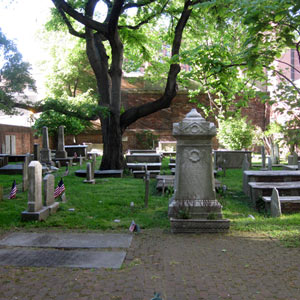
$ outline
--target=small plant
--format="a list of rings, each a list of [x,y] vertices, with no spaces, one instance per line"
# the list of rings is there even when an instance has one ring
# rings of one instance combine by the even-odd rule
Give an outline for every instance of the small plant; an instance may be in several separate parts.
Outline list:
[[[173,208],[175,217],[178,219],[190,219],[191,217],[191,207],[193,206],[193,202],[188,200],[183,200],[185,201],[176,201],[176,203]]]

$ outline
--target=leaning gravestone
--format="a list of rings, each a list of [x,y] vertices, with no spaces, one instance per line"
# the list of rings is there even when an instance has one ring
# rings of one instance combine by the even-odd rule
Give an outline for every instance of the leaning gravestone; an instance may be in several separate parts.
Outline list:
[[[56,152],[56,158],[67,158],[67,152],[65,150],[64,133],[64,126],[59,126],[58,137],[58,144]]]
[[[275,188],[273,188],[271,199],[270,208],[271,212],[271,216],[274,217],[280,217],[281,215],[281,206],[280,202],[279,193],[277,189]]]
[[[41,158],[41,163],[47,164],[51,164],[51,151],[49,147],[49,140],[48,133],[48,129],[47,127],[43,127],[42,132],[43,132],[42,137],[42,148],[40,152]]]
[[[175,177],[174,196],[170,199],[169,208],[169,213],[172,232],[226,232],[229,228],[229,220],[222,218],[222,206],[216,199],[214,184],[212,157],[212,139],[216,134],[216,128],[214,124],[206,121],[201,116],[195,109],[192,109],[180,123],[173,123],[173,135],[177,141],[176,166]],[[183,211],[185,216],[181,215]]]
[[[28,207],[27,211],[22,212],[21,216],[23,221],[30,220],[40,220],[38,221],[44,220],[48,217],[49,213],[49,209],[43,206],[42,197],[42,165],[37,161],[32,161],[28,167],[29,182],[28,197]]]
[[[86,180],[84,180],[84,184],[85,183],[95,184],[94,173],[92,171],[92,165],[91,163],[87,163],[86,166],[87,170],[86,168]]]
[[[44,206],[48,207],[50,215],[56,212],[59,207],[59,202],[55,202],[54,193],[54,187],[55,179],[53,175],[51,174],[47,174],[43,179],[43,202]]]

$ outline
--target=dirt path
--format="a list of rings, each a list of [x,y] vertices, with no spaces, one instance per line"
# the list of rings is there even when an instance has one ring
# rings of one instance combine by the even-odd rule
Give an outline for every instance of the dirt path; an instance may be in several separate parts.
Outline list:
[[[0,267],[0,299],[41,300],[53,299],[62,300],[107,300],[151,300],[155,291],[160,292],[163,300],[234,299],[280,299],[285,300],[300,299],[300,248],[284,248],[278,242],[265,237],[253,235],[243,235],[236,233],[226,235],[212,234],[190,235],[175,235],[159,230],[148,230],[135,235],[131,246],[127,254],[124,265],[120,270],[88,269],[12,267],[10,266]]]

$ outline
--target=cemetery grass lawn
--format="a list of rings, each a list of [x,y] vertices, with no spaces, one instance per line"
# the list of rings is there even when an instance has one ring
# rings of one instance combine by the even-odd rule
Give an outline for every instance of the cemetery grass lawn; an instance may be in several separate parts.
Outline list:
[[[156,180],[152,179],[150,185],[149,208],[144,208],[144,181],[140,179],[135,179],[130,175],[126,175],[122,178],[96,178],[96,185],[83,184],[84,178],[75,176],[74,172],[78,169],[85,169],[85,164],[81,167],[77,166],[71,167],[70,175],[62,177],[66,188],[67,203],[60,203],[59,211],[43,222],[21,222],[21,212],[27,209],[27,193],[18,192],[16,199],[7,199],[13,180],[15,179],[21,192],[22,175],[0,175],[0,181],[4,188],[4,198],[0,203],[0,231],[18,228],[37,228],[87,230],[106,230],[127,231],[133,219],[142,229],[155,228],[169,229],[170,225],[167,214],[170,195],[161,196],[155,189]],[[218,178],[227,188],[227,192],[216,195],[223,206],[224,217],[230,219],[231,223],[230,231],[249,232],[266,235],[283,241],[286,246],[300,246],[300,213],[284,215],[280,218],[271,218],[263,212],[258,212],[251,207],[248,197],[242,193],[242,169],[228,169],[223,177],[221,171]],[[163,159],[162,173],[169,173],[168,163],[169,159]],[[64,167],[57,174],[55,180],[55,186],[65,171]],[[97,159],[97,168],[100,163],[100,158]],[[129,206],[132,201],[134,206]],[[251,214],[255,219],[250,218]]]
[[[219,178],[217,179],[227,186],[227,191],[223,194],[216,194],[223,207],[223,213],[225,218],[229,218],[231,221],[231,230],[246,232],[252,232],[266,235],[272,238],[278,239],[283,242],[286,246],[293,247],[300,247],[300,213],[286,214],[279,218],[271,218],[269,214],[265,213],[262,209],[261,213],[251,207],[249,198],[242,191],[242,169],[228,169],[224,178],[221,173]],[[255,219],[251,218],[252,215]]]
[[[81,168],[78,166],[73,166],[68,176],[62,177],[66,188],[67,203],[60,203],[60,207],[56,214],[50,216],[45,222],[21,222],[21,212],[27,209],[27,192],[23,193],[17,193],[16,199],[7,199],[13,181],[15,178],[18,185],[22,183],[22,175],[0,175],[0,181],[4,188],[4,198],[0,203],[0,228],[5,229],[12,229],[16,227],[36,228],[38,227],[91,230],[121,230],[128,229],[132,220],[142,228],[152,228],[154,227],[167,228],[169,225],[167,214],[169,195],[163,197],[158,194],[155,188],[156,184],[155,180],[151,180],[149,202],[148,208],[144,208],[144,181],[141,179],[134,179],[132,175],[121,178],[96,178],[96,184],[92,185],[83,183],[84,178],[75,176],[74,173],[76,169],[85,169],[85,164]],[[55,187],[66,169],[63,166],[55,178]],[[97,169],[100,163],[99,158],[97,162]],[[131,202],[135,203],[133,207],[130,206]],[[21,192],[21,184],[19,189]]]

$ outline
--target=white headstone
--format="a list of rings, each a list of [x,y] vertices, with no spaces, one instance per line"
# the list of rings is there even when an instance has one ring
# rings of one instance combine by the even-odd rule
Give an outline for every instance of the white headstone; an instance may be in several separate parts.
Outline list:
[[[279,195],[278,191],[275,187],[272,192],[270,208],[271,212],[271,216],[274,217],[280,217],[281,215],[281,207]]]
[[[28,167],[29,182],[28,197],[28,212],[36,212],[40,210],[43,206],[42,201],[42,165],[37,161],[31,161]]]

